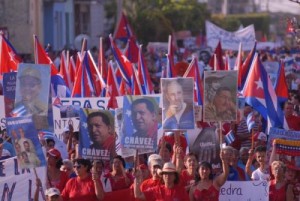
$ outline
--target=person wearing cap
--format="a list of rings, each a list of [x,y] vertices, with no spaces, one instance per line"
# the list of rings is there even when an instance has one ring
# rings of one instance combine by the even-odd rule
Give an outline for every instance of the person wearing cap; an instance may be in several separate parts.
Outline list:
[[[60,190],[56,188],[52,187],[45,190],[45,192],[42,191],[42,183],[40,179],[38,177],[36,180],[36,189],[34,195],[33,201],[39,201],[39,197],[40,193],[44,193],[45,195],[46,201],[63,201],[61,195]]]
[[[47,119],[48,109],[48,103],[46,102],[41,101],[39,97],[42,89],[41,76],[41,75],[40,71],[34,68],[30,67],[28,67],[23,70],[18,78],[19,80],[20,91],[19,91],[21,98],[16,100],[15,109],[22,107],[24,107],[25,110],[27,115],[34,115],[33,118],[37,127],[37,129],[47,127],[48,123]]]
[[[164,92],[163,90],[164,97],[163,102],[167,103],[166,109],[163,111],[164,115],[163,126],[164,129],[193,129],[194,127],[194,117],[193,104],[188,103],[185,99],[183,88],[183,82],[181,82],[185,79],[172,79],[172,80],[164,82]],[[193,93],[192,89],[191,91],[191,95]]]
[[[23,103],[26,108],[27,112],[31,114],[42,114],[46,115],[48,111],[48,105],[40,101],[38,97],[39,97],[42,88],[41,81],[41,76],[40,72],[36,69],[32,68],[28,68],[24,69],[19,77],[20,85],[20,91],[22,98],[21,102]]]
[[[104,197],[104,193],[100,179],[100,175],[97,172],[95,168],[90,161],[91,160],[85,159],[75,159],[74,162],[74,167],[77,177],[73,178],[70,179],[67,183],[64,189],[61,194],[64,201],[98,201],[103,199]]]
[[[220,189],[225,183],[229,173],[229,165],[230,155],[223,150],[221,150],[220,153],[220,157],[222,162],[222,166],[223,172],[219,175],[215,177],[213,177],[213,172],[212,165],[209,163],[205,161],[201,162],[198,167],[198,173],[196,178],[195,179],[195,183],[191,188],[189,192],[189,200],[192,201],[198,201],[215,200],[219,200],[219,191]]]
[[[159,174],[159,170],[161,170],[163,163],[163,161],[160,155],[156,154],[153,154],[149,156],[148,161],[148,168],[150,172],[151,176],[151,178],[149,178],[145,179],[143,174],[143,181],[141,184],[140,188],[142,192],[143,192],[151,188],[161,184],[161,178]]]
[[[212,101],[205,105],[204,112],[204,119],[207,121],[211,122],[218,121],[222,121],[235,120],[236,118],[237,111],[236,110],[236,105],[234,101],[235,100],[230,88],[226,87],[219,87],[217,90],[215,95]]]
[[[163,185],[158,185],[152,188],[150,188],[142,192],[140,188],[141,183],[141,175],[140,171],[137,171],[136,176],[134,187],[134,192],[135,198],[142,199],[140,200],[162,201],[162,200],[166,201],[177,200],[188,201],[189,199],[188,195],[184,188],[185,187],[181,185],[179,181],[179,175],[174,164],[170,162],[166,163],[165,163],[161,171],[160,172],[161,177],[162,175]]]
[[[58,149],[52,148],[47,153],[47,169],[46,186],[47,188],[54,187],[58,188],[61,192],[63,190],[66,184],[69,179],[69,175],[65,172],[60,170],[61,167],[63,163],[62,160],[61,154]]]

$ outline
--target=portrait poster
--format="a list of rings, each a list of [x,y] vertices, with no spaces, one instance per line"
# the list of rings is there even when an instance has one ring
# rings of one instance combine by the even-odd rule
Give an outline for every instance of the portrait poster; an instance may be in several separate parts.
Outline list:
[[[217,122],[216,125],[211,125],[211,127],[200,128],[196,128],[192,130],[187,130],[187,141],[189,149],[189,152],[195,153],[196,154],[198,158],[197,159],[199,162],[204,161],[210,162],[212,166],[214,173],[218,173],[221,172],[220,148],[219,135],[216,130],[217,126],[218,128]]]
[[[237,117],[237,71],[205,71],[204,74],[204,121],[207,122],[233,121],[236,121]]]
[[[16,72],[13,72],[9,73],[4,73],[3,76],[3,91],[5,107],[5,116],[7,117],[11,117],[13,116],[12,111],[14,108],[15,97],[16,87],[16,78],[17,74]]]
[[[285,163],[287,167],[298,170],[300,170],[300,159],[299,150],[298,152],[300,145],[300,131],[295,131],[282,129],[271,127],[269,133],[268,141],[267,146],[267,158],[271,158],[270,157],[273,147],[273,141],[276,139],[281,139],[281,143],[276,143],[276,151],[279,151],[279,145],[282,152],[285,154],[279,154],[279,159]]]
[[[116,139],[115,127],[114,122],[114,116],[113,111],[107,110],[80,108],[80,130],[79,145],[80,155],[84,158],[95,160],[109,160],[115,155],[116,151],[115,143]]]
[[[159,107],[159,97],[137,96],[124,96],[123,105],[123,113],[124,115],[122,127],[122,136],[121,145],[126,148],[141,149],[150,149],[155,150],[157,146],[158,119]]]
[[[11,137],[14,148],[16,153],[19,166],[23,169],[44,166],[46,165],[46,161],[40,142],[38,138],[38,133],[35,127],[31,116],[27,117],[12,117],[6,118],[7,132],[10,137]]]
[[[0,126],[1,130],[6,128],[6,124],[5,111],[3,108],[1,111],[0,109]],[[4,105],[4,96],[0,95],[0,105]]]
[[[49,103],[50,81],[50,65],[34,64],[27,64],[23,63],[19,65],[17,74],[16,87],[16,93],[14,111],[13,109],[14,116],[32,116],[35,126],[37,130],[48,128],[48,107]]]
[[[161,81],[162,100],[163,106],[163,117],[162,124],[163,129],[172,130],[182,130],[193,129],[195,128],[194,105],[194,80],[191,78],[162,78]]]

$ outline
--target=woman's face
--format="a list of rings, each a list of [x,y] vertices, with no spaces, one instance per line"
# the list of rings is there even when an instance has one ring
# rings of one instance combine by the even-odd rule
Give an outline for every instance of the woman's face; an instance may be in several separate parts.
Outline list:
[[[113,169],[117,171],[118,170],[122,170],[123,166],[122,165],[122,161],[116,158],[114,159],[113,160]]]
[[[192,156],[188,157],[184,164],[187,169],[191,169],[196,168],[197,162],[196,158],[194,157],[196,156]]]
[[[200,176],[201,179],[208,179],[211,173],[211,171],[208,167],[202,166],[199,168],[199,172],[198,172]]]
[[[272,168],[272,172],[275,177],[284,176],[284,170],[282,166],[280,165],[274,165]]]
[[[175,173],[164,173],[163,176],[163,180],[165,184],[174,184],[175,178],[176,178]]]
[[[87,173],[87,167],[81,164],[75,163],[73,167],[76,174],[76,175],[80,177],[86,175]]]

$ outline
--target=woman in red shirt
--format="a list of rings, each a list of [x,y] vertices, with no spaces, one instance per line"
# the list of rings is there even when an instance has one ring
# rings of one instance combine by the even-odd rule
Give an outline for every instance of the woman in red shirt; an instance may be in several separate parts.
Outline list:
[[[156,186],[152,188],[150,188],[143,192],[141,191],[140,186],[142,179],[141,174],[138,170],[136,174],[136,179],[134,185],[134,192],[135,198],[142,199],[140,200],[155,201],[171,201],[175,200],[182,201],[188,201],[189,199],[188,195],[183,186],[179,184],[179,175],[176,170],[176,168],[174,164],[170,162],[166,162],[168,163],[165,163],[161,172],[162,177],[163,181],[164,184]]]
[[[273,161],[271,165],[271,168],[272,174],[274,177],[275,178],[270,181],[269,194],[269,201],[293,201],[294,196],[293,192],[292,185],[288,185],[285,180],[285,172],[286,168],[283,162],[281,161]]]
[[[133,182],[133,178],[131,174],[127,173],[125,170],[125,161],[123,157],[119,155],[118,155],[113,158],[113,160],[112,169],[114,170],[104,177],[107,177],[110,181],[112,188],[113,191],[129,188]]]
[[[68,174],[65,172],[60,170],[60,168],[63,164],[61,154],[57,149],[53,148],[47,152],[47,174],[46,187],[49,188],[54,187],[59,189],[60,191],[61,192],[65,186],[69,178]]]
[[[77,176],[78,177],[72,178],[67,182],[67,183],[62,193],[62,197],[64,201],[98,201],[103,199],[104,197],[104,193],[99,176],[94,168],[92,170],[92,165],[90,161],[86,159],[75,159],[74,164],[74,169]]]
[[[198,171],[199,176],[197,178],[196,176],[196,181],[195,185],[191,187],[189,194],[190,201],[218,201],[219,199],[219,190],[224,183],[226,182],[229,172],[229,162],[230,156],[226,156],[228,155],[223,151],[225,150],[221,150],[220,155],[221,161],[222,159],[222,163],[223,173],[218,176],[214,178],[213,177],[211,164],[207,162],[201,162],[199,166]]]

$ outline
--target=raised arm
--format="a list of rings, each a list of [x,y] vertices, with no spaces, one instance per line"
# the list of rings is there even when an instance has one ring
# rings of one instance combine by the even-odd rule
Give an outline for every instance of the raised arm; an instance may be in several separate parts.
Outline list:
[[[251,178],[252,174],[251,166],[254,158],[255,157],[253,149],[250,149],[249,152],[249,157],[246,164],[245,169],[245,171],[250,178]]]
[[[219,189],[222,185],[223,186],[227,179],[229,172],[229,158],[225,155],[224,150],[221,150],[220,153],[220,157],[222,162],[222,166],[223,172],[218,176],[214,179],[214,183]]]
[[[92,179],[94,183],[95,189],[95,193],[98,200],[103,200],[104,196],[104,191],[102,185],[100,183],[100,179],[99,179],[100,177],[96,170],[95,171],[95,167],[93,167],[92,170]]]

